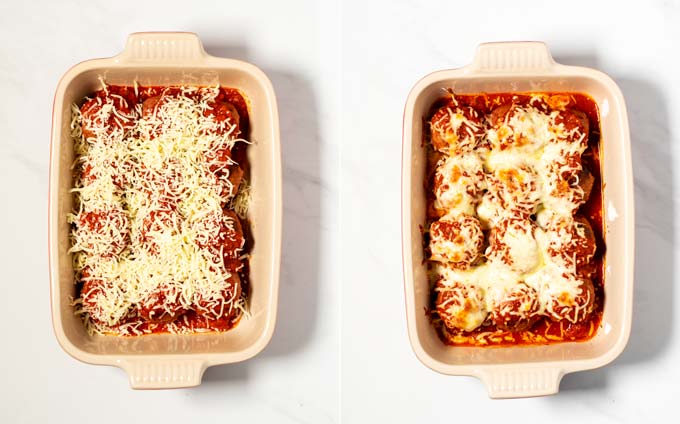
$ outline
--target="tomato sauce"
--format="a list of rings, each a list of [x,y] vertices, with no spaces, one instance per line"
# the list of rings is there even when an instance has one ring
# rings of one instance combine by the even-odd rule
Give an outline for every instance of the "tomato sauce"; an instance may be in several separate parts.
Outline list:
[[[585,216],[594,230],[597,248],[595,255],[590,265],[593,269],[592,279],[595,290],[595,299],[593,312],[583,321],[574,324],[564,320],[559,322],[543,316],[527,331],[503,331],[492,325],[483,325],[470,332],[459,330],[455,332],[445,326],[436,312],[435,302],[438,294],[431,289],[430,308],[425,312],[436,329],[441,340],[446,344],[460,346],[500,346],[546,344],[568,341],[586,341],[593,337],[601,325],[604,302],[604,276],[605,254],[603,211],[600,142],[600,123],[597,103],[589,95],[578,93],[566,93],[553,92],[536,94],[546,95],[559,100],[561,107],[582,111],[589,119],[588,147],[582,155],[582,166],[590,171],[594,178],[593,188],[589,198],[579,209],[577,215]],[[429,121],[437,110],[444,106],[453,104],[452,96],[439,98],[432,106],[424,120],[423,131],[423,145],[427,147],[428,156],[425,185],[427,196],[427,215],[428,224],[441,217],[441,212],[434,209],[434,177],[437,163],[442,155],[433,149],[430,140]],[[479,113],[486,115],[498,106],[514,103],[520,105],[530,105],[533,96],[529,93],[484,93],[477,95],[454,95],[458,105],[474,107]],[[429,247],[429,235],[423,231],[424,250]],[[430,287],[434,287],[433,280]]]

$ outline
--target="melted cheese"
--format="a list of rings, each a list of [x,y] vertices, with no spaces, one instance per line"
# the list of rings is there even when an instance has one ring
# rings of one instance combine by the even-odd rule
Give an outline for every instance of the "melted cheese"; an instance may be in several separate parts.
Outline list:
[[[448,213],[457,213],[474,214],[476,204],[478,203],[485,185],[484,169],[480,156],[476,152],[464,155],[449,156],[442,159],[437,166],[435,179],[441,181],[435,189],[435,208],[448,211]]]
[[[513,221],[511,222],[505,222],[503,226],[493,230],[495,233],[493,242],[487,249],[487,256],[490,261],[508,266],[511,269],[520,274],[527,274],[534,270],[541,262],[539,247],[537,242],[534,238],[534,233],[532,225],[529,221]]]
[[[454,155],[460,153],[465,153],[473,151],[477,146],[478,139],[477,134],[481,129],[480,125],[467,118],[458,107],[453,108],[448,107],[442,115],[436,120],[431,125],[432,132],[438,136],[444,143],[444,148],[440,149],[443,153]]]
[[[538,314],[558,318],[563,308],[575,308],[574,313],[562,318],[575,322],[588,314],[583,303],[576,302],[577,297],[582,296],[583,281],[576,276],[576,263],[548,253],[548,245],[559,251],[559,246],[571,242],[565,231],[544,231],[559,221],[573,220],[573,215],[583,200],[583,191],[571,181],[566,181],[565,176],[573,177],[581,171],[580,156],[588,145],[584,141],[588,134],[569,133],[554,121],[559,112],[545,112],[533,106],[517,107],[501,124],[486,131],[486,148],[477,148],[473,154],[481,163],[484,171],[486,191],[481,198],[471,199],[460,195],[470,183],[463,180],[460,186],[449,185],[446,191],[437,190],[435,208],[446,208],[450,215],[468,213],[473,207],[485,230],[497,228],[502,222],[515,221],[517,225],[509,225],[497,237],[501,249],[487,248],[487,261],[466,270],[447,264],[445,254],[432,259],[439,261],[432,272],[446,286],[459,285],[476,288],[484,297],[483,313],[489,313],[508,295],[525,284],[538,294]],[[456,178],[456,168],[472,154],[462,155],[451,152],[451,156],[441,160],[436,172],[447,182]],[[535,213],[539,228],[534,230],[528,221],[529,215]],[[528,301],[520,304],[520,309],[535,307]]]
[[[485,297],[483,292],[478,286],[454,284],[450,286],[442,285],[435,290],[445,293],[444,301],[437,306],[445,311],[445,315],[451,325],[466,331],[471,331],[479,327],[485,320],[488,314],[484,300]]]
[[[142,116],[142,104],[136,104],[133,115],[123,115],[117,112],[115,95],[100,98],[100,107],[93,117],[84,117],[74,104],[71,127],[77,158],[76,166],[89,170],[81,174],[74,187],[77,209],[67,218],[74,226],[71,239],[75,270],[87,270],[88,279],[101,282],[92,293],[83,293],[83,298],[77,302],[80,311],[88,317],[89,329],[93,332],[131,334],[138,333],[139,322],[123,324],[125,318],[162,293],[172,293],[161,306],[171,315],[179,308],[190,310],[200,303],[219,303],[222,313],[243,307],[243,303],[233,297],[237,293],[223,260],[223,250],[206,249],[204,244],[218,239],[222,227],[229,235],[234,229],[234,223],[222,213],[224,205],[232,205],[242,217],[246,214],[249,195],[247,183],[242,185],[242,191],[235,193],[228,178],[228,167],[234,163],[216,161],[214,152],[233,148],[240,139],[235,135],[237,127],[230,119],[219,122],[206,112],[219,93],[219,88],[187,88],[176,94],[164,95],[154,111]],[[93,214],[99,215],[94,230],[81,222]],[[111,245],[125,239],[122,252],[111,252]],[[81,129],[84,124],[95,135],[86,139]],[[116,124],[110,125],[112,115]]]
[[[477,257],[482,246],[484,236],[477,220],[473,217],[466,215],[454,215],[445,217],[431,225],[430,232],[431,239],[430,241],[431,259],[435,261],[456,263],[465,266],[469,266]]]

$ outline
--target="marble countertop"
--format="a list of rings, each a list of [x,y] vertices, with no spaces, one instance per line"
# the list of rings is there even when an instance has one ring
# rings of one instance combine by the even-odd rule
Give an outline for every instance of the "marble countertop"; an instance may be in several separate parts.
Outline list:
[[[675,260],[679,255],[676,220],[680,177],[673,167],[680,164],[680,117],[677,43],[680,39],[680,1],[664,0],[647,2],[575,1],[554,6],[527,1],[462,3],[406,0],[387,2],[332,1],[246,2],[98,2],[84,1],[5,3],[0,10],[0,94],[0,120],[5,140],[0,145],[0,192],[5,202],[0,214],[3,283],[3,377],[1,422],[87,422],[96,415],[99,422],[176,422],[200,419],[218,422],[293,423],[443,422],[484,416],[511,422],[528,420],[562,422],[634,422],[668,415],[680,390],[678,288]],[[283,157],[284,233],[278,325],[270,345],[258,357],[240,364],[209,368],[199,388],[164,391],[132,391],[122,370],[83,364],[66,355],[57,344],[51,327],[46,246],[48,162],[52,98],[59,78],[73,63],[119,53],[129,32],[154,30],[197,31],[209,53],[246,60],[260,66],[272,80],[279,103]],[[431,71],[468,64],[478,43],[505,40],[546,40],[557,62],[593,67],[608,73],[621,87],[627,103],[631,131],[636,203],[636,277],[633,330],[627,349],[613,364],[598,370],[565,376],[557,396],[507,401],[489,401],[482,383],[472,378],[443,376],[428,369],[413,355],[406,332],[400,241],[400,177],[402,113],[407,93],[417,80]]]

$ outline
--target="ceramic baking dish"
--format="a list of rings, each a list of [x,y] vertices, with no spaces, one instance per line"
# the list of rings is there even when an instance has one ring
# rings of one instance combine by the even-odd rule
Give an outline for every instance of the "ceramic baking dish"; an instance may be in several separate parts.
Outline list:
[[[404,114],[402,172],[402,233],[405,294],[410,342],[418,358],[429,367],[443,374],[476,376],[482,380],[491,398],[527,397],[557,393],[562,376],[567,373],[600,367],[614,360],[623,350],[630,334],[633,287],[634,239],[634,205],[629,133],[625,103],[619,88],[607,75],[592,69],[561,65],[554,62],[545,44],[539,42],[481,44],[478,48],[472,64],[462,68],[432,73],[418,82],[408,96]],[[543,91],[576,92],[589,94],[598,104],[601,121],[603,195],[606,253],[604,314],[601,327],[595,337],[588,341],[538,346],[482,348],[447,346],[441,342],[424,312],[428,305],[430,291],[423,257],[422,238],[419,226],[424,225],[426,213],[424,179],[426,164],[426,153],[422,141],[424,118],[435,100],[442,97],[446,88],[453,88],[458,94]]]
[[[49,187],[49,251],[52,317],[57,340],[67,353],[84,362],[121,367],[128,373],[131,387],[138,389],[188,387],[200,384],[203,373],[208,366],[243,361],[259,353],[269,342],[275,327],[279,279],[281,232],[281,173],[278,113],[273,88],[265,74],[253,65],[235,60],[214,57],[206,54],[198,37],[190,33],[137,33],[129,36],[124,52],[112,58],[86,61],[71,68],[59,82],[54,100]],[[109,84],[133,85],[136,80],[140,85],[221,85],[240,89],[249,101],[252,145],[247,149],[251,168],[252,200],[249,217],[255,242],[252,252],[250,276],[251,280],[250,317],[244,317],[235,329],[224,333],[185,335],[160,334],[137,337],[91,336],[87,334],[79,317],[75,315],[69,300],[74,296],[74,274],[69,253],[69,226],[65,217],[73,207],[73,197],[69,192],[72,182],[73,142],[69,134],[70,106],[101,87],[101,79]]]

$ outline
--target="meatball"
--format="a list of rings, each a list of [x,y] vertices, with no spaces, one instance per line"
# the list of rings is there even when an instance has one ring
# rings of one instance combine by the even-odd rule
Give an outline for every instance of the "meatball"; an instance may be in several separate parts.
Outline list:
[[[470,214],[474,213],[475,206],[480,200],[485,184],[484,172],[481,158],[476,154],[467,154],[469,155],[444,157],[438,162],[434,180],[435,208],[447,211],[455,210],[461,212]]]
[[[176,234],[179,230],[179,223],[180,219],[178,213],[173,209],[167,206],[165,206],[157,209],[152,210],[141,219],[141,225],[138,230],[137,235],[135,239],[139,247],[152,254],[156,254],[160,253],[161,246],[163,238],[171,234]]]
[[[226,209],[224,211],[223,226],[219,238],[219,242],[223,247],[223,260],[226,268],[232,272],[239,270],[243,266],[240,259],[245,243],[245,239],[240,219],[233,211]]]
[[[83,284],[80,293],[82,304],[83,312],[85,312],[92,323],[98,326],[104,326],[111,327],[117,325],[127,316],[130,306],[129,302],[121,291],[119,286],[113,282],[95,278],[91,274],[87,267],[82,273],[81,280]]]
[[[119,255],[129,243],[129,220],[127,214],[119,207],[112,207],[105,210],[82,211],[78,214],[75,221],[76,227],[74,233],[74,247],[79,246],[82,250],[94,255],[105,257],[109,257]]]
[[[496,226],[502,218],[503,210],[499,197],[490,191],[487,191],[482,197],[480,202],[477,207],[476,211],[483,229],[488,230]]]
[[[472,331],[483,324],[488,314],[484,302],[484,290],[474,285],[466,284],[457,282],[450,284],[442,278],[437,282],[435,290],[437,294],[435,307],[438,314],[447,328],[454,330]]]
[[[484,236],[478,219],[472,216],[464,214],[451,217],[445,217],[431,224],[430,229],[430,243],[431,259],[438,262],[449,263],[452,267],[460,269],[465,269],[471,266],[480,256],[484,242]]]
[[[208,107],[203,112],[203,116],[211,118],[216,125],[212,130],[216,133],[222,135],[228,135],[236,137],[240,136],[240,128],[239,130],[240,119],[239,114],[235,106],[230,103],[221,101],[215,101],[208,104]]]
[[[509,103],[497,107],[490,112],[489,117],[489,121],[492,128],[499,128],[506,123],[506,119],[513,115],[510,114],[511,110],[516,110],[517,106],[511,103]]]
[[[592,174],[588,169],[584,167],[580,172],[578,176],[578,180],[577,184],[582,192],[582,202],[585,203],[589,198],[593,188],[595,180],[595,178]]]
[[[226,188],[227,192],[222,194],[227,198],[230,198],[236,195],[238,191],[244,175],[244,170],[238,165],[233,165],[229,170],[228,179],[229,183]]]
[[[116,94],[100,91],[94,98],[84,103],[80,109],[81,115],[81,128],[84,139],[92,139],[115,134],[124,135],[127,130],[131,129],[134,125],[137,113],[134,108],[134,104],[123,96]]]
[[[541,260],[539,246],[534,235],[535,229],[535,225],[531,220],[515,219],[504,219],[498,223],[498,225],[491,230],[489,237],[489,245],[486,251],[487,258],[493,263],[501,263],[518,273],[523,274],[531,272],[539,265]]]
[[[529,329],[536,321],[539,317],[540,304],[539,303],[538,293],[534,289],[522,281],[507,288],[502,289],[498,295],[491,301],[490,314],[492,322],[500,329],[511,331],[523,331]]]
[[[474,108],[451,105],[448,105],[441,108],[435,112],[430,121],[431,138],[433,146],[437,151],[448,154],[463,154],[472,152],[476,148],[484,133],[484,122],[482,117]]]
[[[589,123],[587,116],[581,111],[570,109],[553,112],[555,125],[559,128],[557,140],[565,140],[569,142],[580,143],[584,148],[588,145]]]
[[[521,166],[499,169],[488,175],[487,181],[490,191],[495,192],[494,196],[500,203],[502,209],[506,214],[520,217],[527,218],[534,213],[539,202],[541,193],[540,186],[540,181],[535,171],[529,166],[523,165]]]
[[[78,182],[82,187],[86,187],[92,184],[99,182],[106,183],[106,180],[101,180],[101,178],[107,178],[112,182],[114,187],[102,187],[98,190],[107,190],[115,191],[122,190],[125,185],[126,181],[124,173],[119,171],[119,164],[115,162],[105,161],[103,166],[100,165],[95,167],[89,160],[85,160],[80,167],[80,172],[78,176]]]
[[[208,249],[217,246],[223,226],[222,221],[223,217],[221,212],[217,213],[209,213],[196,220],[191,223],[193,229],[196,236],[194,241],[200,249]]]
[[[571,278],[570,283],[573,288],[565,289],[558,286],[550,290],[543,294],[545,306],[545,313],[551,318],[557,321],[565,320],[574,323],[580,322],[584,320],[589,316],[593,309],[595,298],[595,291],[592,281],[588,279],[583,279]]]
[[[235,303],[241,298],[241,281],[236,273],[232,273],[228,278],[223,281],[221,286],[217,291],[211,290],[199,290],[196,294],[193,306],[196,312],[207,319],[221,319],[228,318],[236,313]]]
[[[216,146],[215,147],[207,151],[205,155],[205,160],[211,172],[220,172],[226,169],[235,163],[232,157],[232,151],[228,144]]]
[[[521,106],[514,104],[508,104],[497,107],[489,114],[489,122],[491,127],[488,136],[492,149],[504,150],[512,148],[521,148],[530,152],[538,149],[544,145],[552,135],[550,114],[531,106]]]
[[[181,299],[182,294],[178,286],[174,284],[164,284],[144,295],[140,302],[138,310],[140,315],[144,320],[154,322],[169,322],[174,320],[179,316],[185,313],[186,309],[183,306]]]
[[[195,242],[199,248],[209,250],[221,260],[227,270],[235,272],[243,266],[240,257],[245,244],[245,239],[240,219],[232,210],[225,209],[219,213],[211,213],[192,223],[196,236]]]
[[[596,248],[596,242],[595,235],[589,222],[583,216],[577,216],[572,219],[568,218],[562,219],[552,223],[545,231],[545,237],[547,244],[547,252],[553,259],[568,269],[576,269],[577,272],[584,271],[589,272],[585,266],[589,264],[595,254]]]

